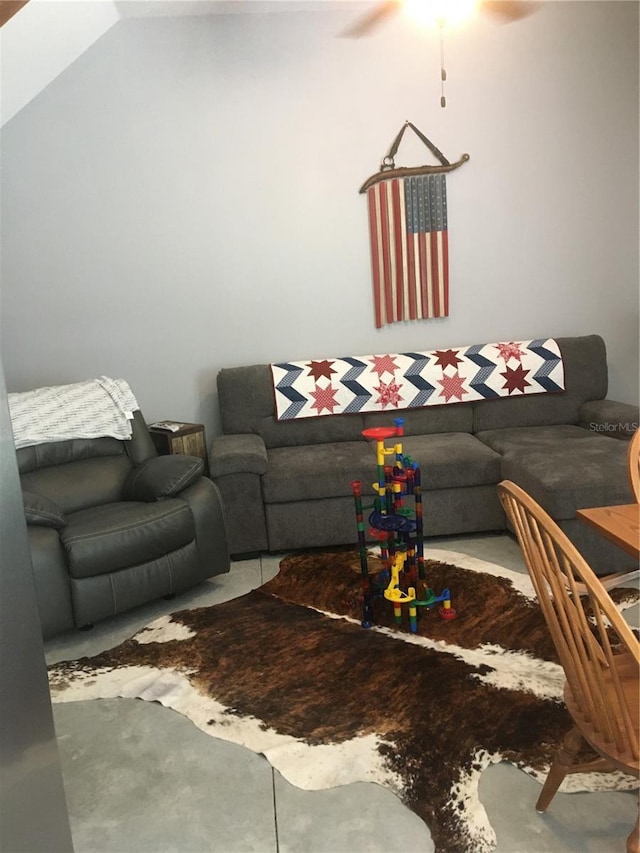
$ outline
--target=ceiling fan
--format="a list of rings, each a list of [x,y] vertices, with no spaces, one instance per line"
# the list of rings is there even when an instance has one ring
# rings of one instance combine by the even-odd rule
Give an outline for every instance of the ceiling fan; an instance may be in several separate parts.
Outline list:
[[[534,0],[478,0],[478,8],[481,13],[491,17],[498,23],[512,23],[528,16],[537,10],[539,3]],[[346,37],[357,38],[372,34],[377,27],[401,11],[403,6],[403,0],[381,0],[372,10],[363,15],[341,34]]]

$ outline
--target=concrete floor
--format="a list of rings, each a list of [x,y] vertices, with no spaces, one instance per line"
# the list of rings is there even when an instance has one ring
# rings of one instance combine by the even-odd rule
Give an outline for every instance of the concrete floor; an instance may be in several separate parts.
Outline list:
[[[159,705],[139,700],[117,699],[53,705],[75,851],[81,853],[327,853],[428,853],[434,849],[428,828],[390,792],[374,784],[360,783],[325,791],[309,792],[292,787],[261,756],[203,733],[185,718]],[[480,794],[498,838],[497,853],[556,853],[560,851],[595,853],[624,852],[625,840],[637,816],[637,795],[626,792],[558,794],[545,816],[534,812],[540,785],[510,765],[504,763],[490,767],[482,776]],[[120,643],[159,615],[174,610],[223,602],[262,584],[277,572],[279,557],[264,556],[260,559],[233,563],[230,572],[168,602],[163,600],[98,625],[90,632],[71,632],[46,643],[47,662],[91,655]],[[437,539],[433,547],[466,553],[512,569],[526,571],[516,542],[506,534]],[[637,608],[628,618],[637,625]]]

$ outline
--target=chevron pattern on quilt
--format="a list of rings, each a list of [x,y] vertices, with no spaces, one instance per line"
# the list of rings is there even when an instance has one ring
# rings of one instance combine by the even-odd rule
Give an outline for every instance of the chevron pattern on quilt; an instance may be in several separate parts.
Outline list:
[[[445,404],[564,391],[564,367],[557,341],[548,338],[477,345],[438,350],[279,363],[271,365],[277,419],[281,421],[294,419],[360,412],[393,411]]]

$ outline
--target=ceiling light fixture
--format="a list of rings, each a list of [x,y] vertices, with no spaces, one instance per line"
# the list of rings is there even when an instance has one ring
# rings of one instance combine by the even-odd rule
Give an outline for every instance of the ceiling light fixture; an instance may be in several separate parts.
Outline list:
[[[478,6],[478,0],[402,0],[406,12],[416,22],[424,25],[453,26],[463,24],[473,16]]]
[[[422,25],[437,25],[439,29],[440,51],[440,64],[441,92],[440,103],[443,108],[447,105],[444,90],[444,84],[447,78],[444,60],[444,28],[460,25],[469,20],[474,14],[478,5],[478,0],[402,0],[405,11],[413,20]]]

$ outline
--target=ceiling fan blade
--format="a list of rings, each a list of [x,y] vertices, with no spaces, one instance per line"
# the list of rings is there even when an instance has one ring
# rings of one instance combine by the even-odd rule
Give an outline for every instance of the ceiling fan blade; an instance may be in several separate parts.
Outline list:
[[[501,23],[509,23],[517,21],[526,17],[532,14],[538,10],[540,4],[534,0],[483,0],[480,7],[482,12],[488,14],[497,21]]]
[[[341,37],[357,38],[371,34],[375,28],[388,18],[400,10],[399,0],[383,0],[383,2],[379,2],[372,10],[358,19],[349,27],[341,33]]]

